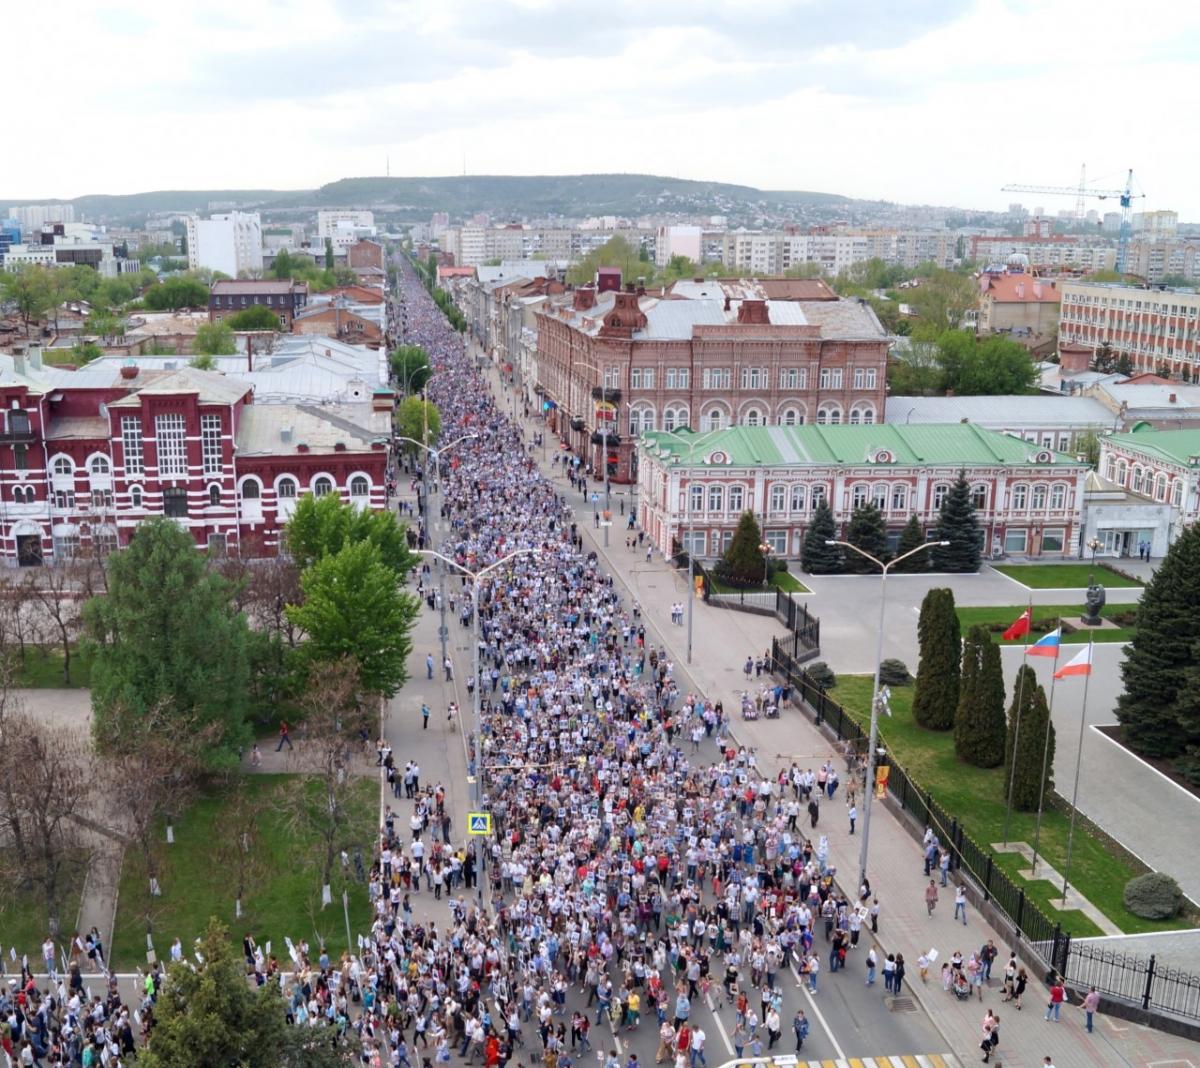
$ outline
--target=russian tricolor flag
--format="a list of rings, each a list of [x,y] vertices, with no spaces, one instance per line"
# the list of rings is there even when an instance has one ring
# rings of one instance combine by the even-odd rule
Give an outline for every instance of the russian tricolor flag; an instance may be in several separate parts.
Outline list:
[[[1073,658],[1061,668],[1054,673],[1054,678],[1059,679],[1069,676],[1090,675],[1092,666],[1092,651],[1093,647],[1090,642]]]
[[[1045,656],[1057,658],[1059,654],[1061,635],[1061,626],[1044,636],[1025,650],[1027,656]]]

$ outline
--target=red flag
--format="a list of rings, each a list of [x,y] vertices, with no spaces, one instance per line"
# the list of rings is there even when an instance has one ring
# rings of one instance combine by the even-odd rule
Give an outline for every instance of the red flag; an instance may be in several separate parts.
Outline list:
[[[1014,640],[1023,636],[1029,633],[1031,624],[1031,608],[1026,608],[1019,618],[1007,629],[1003,633],[1004,640]]]
[[[1090,643],[1064,666],[1054,673],[1054,678],[1059,679],[1070,676],[1079,675],[1091,675],[1093,645]]]

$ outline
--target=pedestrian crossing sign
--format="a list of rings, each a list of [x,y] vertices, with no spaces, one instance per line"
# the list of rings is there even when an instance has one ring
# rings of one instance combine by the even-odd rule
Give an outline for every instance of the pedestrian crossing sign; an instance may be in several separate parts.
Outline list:
[[[486,836],[492,834],[492,818],[490,813],[472,812],[468,814],[468,834],[475,836]]]

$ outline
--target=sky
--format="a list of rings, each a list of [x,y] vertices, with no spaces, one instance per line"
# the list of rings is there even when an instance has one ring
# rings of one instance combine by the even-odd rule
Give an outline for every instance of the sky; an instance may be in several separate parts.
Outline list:
[[[6,10],[7,75],[6,141],[24,150],[0,154],[0,197],[44,198],[163,189],[308,188],[353,175],[408,175],[639,172],[919,203],[998,209],[1015,200],[1052,211],[1075,206],[1072,198],[1000,192],[1010,182],[1076,187],[1085,162],[1091,186],[1116,188],[1132,166],[1141,209],[1177,209],[1184,220],[1200,221],[1200,143],[1193,125],[1200,94],[1200,5],[1181,0],[627,0],[209,0],[195,5],[156,0],[42,0]],[[1113,202],[1089,202],[1103,213]]]

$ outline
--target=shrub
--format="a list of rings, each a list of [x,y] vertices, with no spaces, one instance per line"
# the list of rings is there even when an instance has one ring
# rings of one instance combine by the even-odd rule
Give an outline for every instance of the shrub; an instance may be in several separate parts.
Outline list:
[[[1136,916],[1147,919],[1166,919],[1176,915],[1182,902],[1182,892],[1175,879],[1163,872],[1149,872],[1129,880],[1124,889],[1124,903],[1127,909]]]
[[[824,661],[818,661],[809,665],[806,670],[810,680],[825,690],[832,689],[836,684],[836,674]]]
[[[894,686],[900,686],[907,685],[912,681],[912,677],[903,661],[895,658],[889,658],[881,661],[879,667],[879,676],[881,685]]]
[[[1174,762],[1174,769],[1181,777],[1194,786],[1200,786],[1200,746],[1189,746],[1184,755],[1177,758]]]

